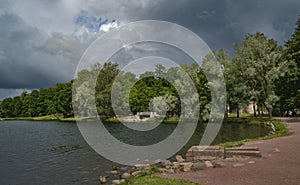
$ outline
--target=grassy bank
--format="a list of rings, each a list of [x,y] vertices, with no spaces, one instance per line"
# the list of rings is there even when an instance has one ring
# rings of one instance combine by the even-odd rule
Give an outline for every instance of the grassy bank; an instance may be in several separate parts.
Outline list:
[[[245,117],[241,118],[229,118],[225,120],[224,121],[225,124],[231,124],[235,123],[246,124],[263,124],[272,123],[274,126],[276,130],[275,134],[270,134],[262,137],[247,139],[242,140],[238,141],[225,142],[225,143],[218,144],[219,146],[230,147],[240,146],[244,144],[246,142],[258,140],[265,140],[280,137],[286,136],[292,134],[287,130],[286,126],[279,121],[273,118],[261,117]]]
[[[173,179],[163,178],[153,175],[148,175],[144,176],[140,176],[135,178],[128,179],[123,185],[142,185],[140,184],[147,185],[201,185],[198,183],[194,183],[189,181],[178,179]]]
[[[19,120],[36,121],[57,121],[70,122],[74,122],[76,121],[74,117],[66,118],[62,117],[64,116],[60,114],[55,114],[53,115],[42,116],[36,117],[23,117],[7,118],[0,118],[0,120],[9,120],[7,121],[12,120]],[[84,119],[86,118],[82,118],[80,119]]]

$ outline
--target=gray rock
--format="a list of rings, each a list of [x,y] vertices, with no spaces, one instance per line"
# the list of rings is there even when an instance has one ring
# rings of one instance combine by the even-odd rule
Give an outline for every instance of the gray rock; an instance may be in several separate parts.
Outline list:
[[[220,161],[212,161],[213,166],[218,168],[222,168],[226,166],[226,164],[224,162]]]
[[[130,167],[121,167],[120,170],[122,172],[127,172],[131,170]]]
[[[112,174],[115,175],[119,174],[118,173],[118,171],[117,170],[113,170],[109,172]]]
[[[113,185],[117,185],[121,184],[121,181],[119,180],[113,180],[112,183]]]
[[[142,171],[136,171],[132,173],[132,177],[133,175],[134,177],[140,174]]]
[[[151,168],[150,164],[135,164],[134,167],[138,170],[144,170],[142,169],[146,170]]]
[[[173,162],[173,167],[174,169],[178,169],[180,167],[180,163],[178,162]]]
[[[246,165],[243,163],[235,163],[232,165],[235,169],[236,168],[241,167]]]
[[[192,167],[193,170],[203,170],[207,167],[206,166],[204,162],[197,162],[193,164]]]
[[[168,160],[156,160],[155,163],[156,167],[161,168],[165,168],[166,166],[170,166],[173,164]]]
[[[154,161],[154,164],[160,163],[162,160],[160,159],[158,159]]]
[[[120,182],[120,183],[124,183],[125,181],[125,179],[121,179]]]
[[[191,171],[191,169],[193,165],[193,163],[191,162],[183,162],[185,163],[180,163],[180,166],[183,166],[183,170],[184,172]]]
[[[126,179],[130,177],[131,175],[129,173],[125,172],[126,173],[123,173],[121,177],[122,179]]]

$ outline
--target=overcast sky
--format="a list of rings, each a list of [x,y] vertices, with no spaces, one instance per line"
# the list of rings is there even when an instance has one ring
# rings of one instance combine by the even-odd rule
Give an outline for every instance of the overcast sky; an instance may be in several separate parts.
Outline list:
[[[211,49],[216,50],[223,48],[232,54],[234,44],[240,42],[247,33],[262,32],[282,44],[290,37],[294,30],[296,21],[300,13],[300,0],[194,0],[76,0],[52,0],[46,1],[24,0],[0,0],[0,100],[9,96],[19,95],[22,91],[52,86],[59,82],[66,82],[72,79],[79,60],[86,48],[98,37],[114,28],[132,21],[143,20],[161,20],[173,22],[188,28],[197,34],[208,44]]]

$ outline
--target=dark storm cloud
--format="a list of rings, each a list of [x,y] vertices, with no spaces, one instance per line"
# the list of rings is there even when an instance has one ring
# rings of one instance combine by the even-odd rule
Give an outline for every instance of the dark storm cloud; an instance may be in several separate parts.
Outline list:
[[[120,1],[114,0],[91,1],[87,0],[69,1],[13,1],[5,0],[0,2],[0,99],[16,92],[20,92],[24,89],[32,89],[54,85],[58,82],[65,82],[72,79],[77,64],[83,52],[94,39],[101,34],[96,29],[92,31],[81,25],[90,25],[90,22],[75,22],[82,12],[102,20],[115,20],[122,25],[132,21],[155,19],[173,22],[188,28],[197,34],[214,50],[223,48],[233,54],[234,44],[240,42],[247,33],[263,32],[269,37],[273,38],[282,44],[289,39],[294,30],[296,21],[300,13],[300,0],[294,0],[222,0],[124,0]]]
[[[234,44],[239,42],[247,33],[263,32],[268,36],[277,40],[281,44],[290,37],[291,34],[294,30],[294,26],[300,12],[300,1],[296,0],[279,1],[267,0],[253,0],[249,1],[231,0],[219,1],[221,0],[183,0],[179,1],[167,0],[152,6],[140,12],[140,16],[136,18],[132,15],[133,19],[155,19],[168,21],[177,23],[190,29],[196,33],[205,40],[212,49],[216,50],[222,48],[232,52]],[[128,13],[134,15],[134,11],[128,11],[133,13]]]
[[[44,33],[40,32],[37,28],[32,27],[24,22],[19,16],[12,14],[3,14],[0,18],[0,42],[1,40],[0,49],[0,88],[10,89],[13,88],[38,88],[53,85],[59,82],[65,82],[71,79],[72,77],[70,72],[74,71],[76,64],[72,64],[69,59],[76,58],[76,62],[77,62],[80,55],[74,43],[69,41],[68,39],[60,35],[55,35],[49,37]]]

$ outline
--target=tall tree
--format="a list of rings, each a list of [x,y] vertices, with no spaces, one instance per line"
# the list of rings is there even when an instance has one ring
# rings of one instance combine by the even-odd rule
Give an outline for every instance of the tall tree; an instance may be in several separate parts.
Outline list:
[[[282,60],[282,48],[277,46],[277,44],[275,40],[267,38],[264,34],[260,33],[254,34],[248,34],[240,44],[235,47],[236,52],[233,58],[234,65],[239,68],[239,72],[240,80],[246,84],[250,89],[251,95],[253,100],[257,101],[262,100],[261,104],[266,108],[270,117],[272,117],[272,114],[275,103],[280,99],[275,93],[275,81],[288,72],[288,68],[289,64],[286,60]]]
[[[300,108],[299,104],[300,100],[297,95],[299,93],[300,87],[300,18],[298,18],[298,20],[296,24],[296,28],[292,36],[289,40],[285,42],[285,46],[286,48],[284,54],[284,58],[289,61],[289,71],[286,77],[280,79],[277,84],[277,89],[276,93],[280,96],[281,100],[278,104],[278,108],[280,112],[281,115],[283,115],[283,112],[296,108]]]

